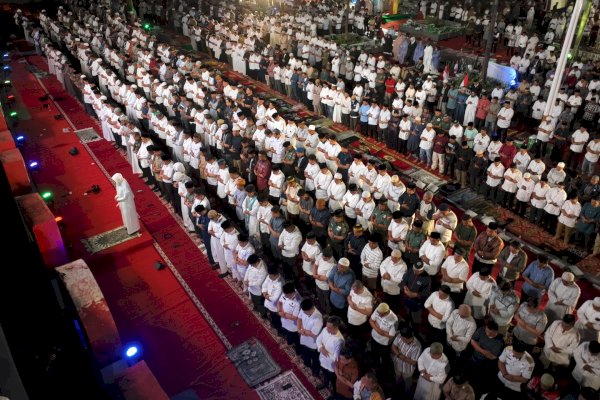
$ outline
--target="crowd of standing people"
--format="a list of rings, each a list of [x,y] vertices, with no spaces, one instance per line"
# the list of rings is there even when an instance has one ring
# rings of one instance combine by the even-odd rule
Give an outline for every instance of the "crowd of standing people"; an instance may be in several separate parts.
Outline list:
[[[70,0],[53,15],[42,11],[38,21],[26,21],[18,13],[14,18],[48,60],[49,70],[71,91],[79,93],[88,113],[100,121],[104,138],[113,143],[130,161],[132,170],[147,182],[206,248],[207,258],[220,278],[231,279],[250,300],[253,307],[300,356],[306,367],[339,399],[371,399],[412,396],[416,399],[533,398],[597,398],[600,385],[600,296],[579,304],[581,291],[572,272],[556,274],[544,254],[531,260],[518,239],[505,244],[494,221],[479,232],[469,214],[458,216],[446,202],[434,202],[433,192],[420,193],[414,182],[405,181],[378,158],[355,152],[312,124],[282,114],[277,104],[220,74],[218,70],[145,31],[138,21],[124,17],[125,3],[84,5]],[[518,89],[497,87],[488,94],[478,81],[462,89],[440,78],[438,47],[413,38],[382,38],[391,46],[390,56],[339,47],[323,35],[339,30],[346,13],[331,4],[289,5],[279,15],[239,14],[232,6],[205,4],[190,8],[177,3],[172,10],[191,9],[178,21],[162,7],[151,8],[156,21],[173,22],[197,49],[230,64],[235,71],[261,81],[321,115],[388,144],[392,149],[448,176],[551,231],[568,245],[572,239],[599,254],[600,179],[594,175],[600,151],[600,140],[594,137],[599,109],[596,96],[597,64],[574,64],[565,77],[566,87],[551,115],[539,115],[553,70],[551,50],[525,47],[521,55],[544,53],[544,62],[518,68],[522,79]],[[424,13],[457,20],[484,23],[486,10],[464,12],[425,1]],[[535,148],[516,148],[508,130],[520,121],[538,126]],[[352,27],[361,33],[369,29],[374,6],[360,3],[352,14]],[[510,27],[496,28],[499,40],[520,42],[527,35]],[[557,164],[547,169],[548,157]]]

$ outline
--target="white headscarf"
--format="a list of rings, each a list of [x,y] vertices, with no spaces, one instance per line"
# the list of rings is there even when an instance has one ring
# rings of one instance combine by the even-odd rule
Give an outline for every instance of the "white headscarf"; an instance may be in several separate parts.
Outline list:
[[[125,180],[121,173],[117,173],[112,176],[112,180],[118,185],[125,181]]]

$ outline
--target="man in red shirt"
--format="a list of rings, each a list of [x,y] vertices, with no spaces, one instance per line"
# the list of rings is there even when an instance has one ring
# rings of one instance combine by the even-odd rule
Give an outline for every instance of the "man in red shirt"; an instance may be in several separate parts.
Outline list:
[[[385,81],[385,90],[384,101],[386,105],[391,106],[393,96],[395,92],[395,88],[396,82],[390,74]]]
[[[444,166],[446,150],[446,147],[449,141],[449,137],[444,133],[446,132],[439,130],[433,140],[433,144],[432,165],[431,167],[434,171],[437,167],[440,174],[444,174]]]
[[[513,139],[509,137],[506,141],[501,147],[499,151],[499,155],[501,159],[501,162],[506,169],[510,167],[510,165],[513,161],[513,159],[517,152],[516,146],[514,146]]]
[[[490,101],[486,95],[482,95],[479,100],[476,111],[475,120],[475,125],[477,129],[479,129],[484,126],[488,110],[490,106]]]

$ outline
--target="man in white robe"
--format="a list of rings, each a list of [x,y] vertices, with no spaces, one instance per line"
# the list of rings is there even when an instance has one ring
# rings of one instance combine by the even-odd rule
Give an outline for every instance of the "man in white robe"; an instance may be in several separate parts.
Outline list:
[[[416,400],[436,400],[440,398],[442,391],[442,385],[446,379],[449,369],[449,362],[447,357],[443,353],[443,345],[438,342],[433,342],[429,348],[425,349],[418,359],[418,368],[420,374],[413,399]]]
[[[556,366],[568,367],[573,353],[580,342],[580,336],[578,330],[574,327],[575,321],[575,316],[571,314],[567,314],[560,320],[555,321],[549,326],[544,335],[544,340],[545,344],[540,358],[546,369],[552,364]]]
[[[565,271],[561,277],[555,279],[550,285],[548,292],[548,303],[545,309],[546,314],[550,323],[561,318],[567,314],[572,314],[574,311],[581,293],[581,289],[575,282],[575,276],[570,272]]]
[[[581,387],[588,387],[596,390],[600,389],[600,345],[597,341],[583,342],[574,350],[573,357],[575,361],[575,367],[573,370],[572,375]]]

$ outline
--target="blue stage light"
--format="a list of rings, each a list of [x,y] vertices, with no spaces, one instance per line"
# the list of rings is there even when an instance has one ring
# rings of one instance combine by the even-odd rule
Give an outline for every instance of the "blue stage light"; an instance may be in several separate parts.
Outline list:
[[[142,346],[137,342],[135,343],[130,343],[126,345],[123,349],[123,357],[128,364],[132,365],[136,363],[141,359],[142,355]]]

